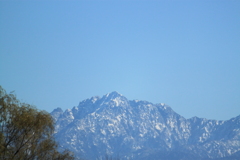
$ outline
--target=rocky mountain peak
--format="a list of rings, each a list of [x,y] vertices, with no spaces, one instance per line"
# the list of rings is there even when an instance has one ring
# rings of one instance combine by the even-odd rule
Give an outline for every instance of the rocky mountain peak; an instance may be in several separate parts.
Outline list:
[[[154,104],[147,101],[135,100],[129,100],[125,97],[117,92],[112,92],[100,97],[97,96],[81,101],[78,106],[64,112],[60,109],[54,110],[51,114],[56,121],[55,132],[55,136],[62,148],[66,148],[75,152],[78,157],[83,157],[86,159],[104,159],[106,155],[123,159],[150,159],[154,160],[169,159],[177,160],[199,159],[213,159],[235,157],[239,155],[240,151],[240,116],[226,121],[218,121],[195,117],[186,119],[175,112],[170,107],[163,103]]]

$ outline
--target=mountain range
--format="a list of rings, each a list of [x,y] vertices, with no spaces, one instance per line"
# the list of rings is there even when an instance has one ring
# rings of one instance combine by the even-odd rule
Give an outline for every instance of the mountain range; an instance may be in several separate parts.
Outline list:
[[[59,144],[60,148],[67,149],[74,152],[77,159],[96,160],[103,160],[109,157],[126,160],[193,160],[211,160],[240,159],[240,116],[225,121],[211,120],[195,117],[187,119],[173,111],[169,106],[163,103],[155,104],[147,101],[135,100],[129,100],[125,97],[117,92],[112,92],[101,97],[97,96],[81,101],[78,106],[64,111],[60,108],[54,110],[50,113],[55,121],[55,137]]]

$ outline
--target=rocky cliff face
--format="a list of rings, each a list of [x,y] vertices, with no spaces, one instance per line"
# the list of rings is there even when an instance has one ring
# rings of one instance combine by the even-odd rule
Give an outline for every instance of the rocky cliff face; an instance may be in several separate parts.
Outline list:
[[[240,159],[240,116],[226,121],[209,120],[196,117],[190,119],[186,119],[173,111],[170,107],[164,104],[153,104],[146,101],[130,100],[115,91],[102,97],[93,97],[80,102],[78,106],[64,112],[59,108],[54,110],[51,114],[56,121],[55,130],[55,136],[61,147],[66,148],[74,152],[78,158],[91,159],[105,159],[106,155],[123,159],[153,159],[151,160],[168,159],[222,159],[227,158],[236,159]]]

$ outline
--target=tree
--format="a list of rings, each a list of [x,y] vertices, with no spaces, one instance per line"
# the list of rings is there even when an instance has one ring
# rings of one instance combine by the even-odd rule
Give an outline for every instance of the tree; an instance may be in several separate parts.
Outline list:
[[[60,152],[57,150],[58,146],[53,137],[54,127],[54,122],[50,114],[44,111],[40,111],[35,108],[31,105],[25,103],[21,103],[13,93],[7,94],[5,90],[0,86],[0,159],[3,160],[52,160],[73,160],[74,158],[72,153],[68,151]]]

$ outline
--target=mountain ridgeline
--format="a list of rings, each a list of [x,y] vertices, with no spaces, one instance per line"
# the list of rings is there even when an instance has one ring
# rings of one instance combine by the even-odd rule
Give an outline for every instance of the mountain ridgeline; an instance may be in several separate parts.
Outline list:
[[[81,101],[78,106],[63,112],[59,107],[50,113],[56,122],[55,127],[55,136],[62,149],[68,149],[74,152],[76,157],[88,160],[106,159],[106,156],[125,160],[188,160],[217,159],[221,160],[228,159],[240,159],[240,116],[231,119],[226,121],[211,120],[195,117],[186,119],[172,110],[170,107],[162,103],[158,104],[153,104],[146,101],[134,100],[130,100],[115,91],[102,97],[97,96]]]

